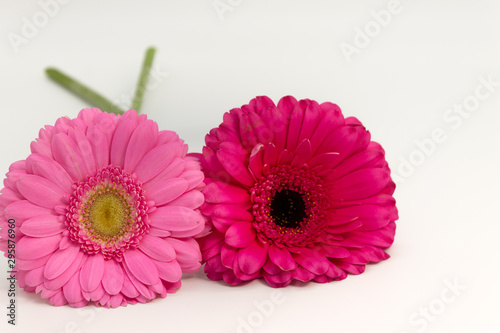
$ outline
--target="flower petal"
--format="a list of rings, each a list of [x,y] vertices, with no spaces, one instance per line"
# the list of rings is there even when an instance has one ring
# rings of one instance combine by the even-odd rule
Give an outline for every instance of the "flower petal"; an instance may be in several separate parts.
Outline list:
[[[179,264],[176,260],[172,260],[168,262],[160,261],[153,260],[153,261],[157,268],[158,269],[159,277],[163,280],[170,282],[176,282],[180,280],[182,276],[182,272],[181,268]]]
[[[147,153],[155,146],[158,134],[158,125],[154,122],[150,120],[146,120],[138,126],[137,126],[132,134],[128,143],[125,156],[123,169],[127,172],[132,172],[136,168],[137,164],[144,156]]]
[[[157,187],[155,191],[147,192],[149,198],[155,201],[156,205],[160,206],[172,201],[182,195],[188,188],[189,184],[187,180],[180,178],[172,178],[174,179],[169,179],[163,182],[161,187]]]
[[[153,259],[166,262],[170,261],[176,258],[176,253],[174,249],[170,244],[170,243],[163,239],[154,236],[144,235],[139,246],[140,250]]]
[[[106,292],[111,295],[115,295],[119,293],[122,289],[124,281],[124,274],[123,269],[119,263],[114,260],[104,260],[104,271],[102,279],[102,284]]]
[[[45,237],[55,235],[63,232],[66,228],[65,224],[61,221],[60,221],[58,216],[53,214],[47,215],[41,215],[30,218],[23,222],[19,230],[24,234],[28,236],[35,237]]]
[[[53,279],[57,277],[67,270],[71,264],[76,258],[80,250],[80,246],[74,243],[70,245],[70,246],[63,250],[57,249],[51,257],[47,262],[45,266],[44,272],[44,276],[48,279]]]
[[[152,226],[169,231],[180,231],[195,229],[199,224],[204,222],[203,218],[200,213],[188,208],[180,206],[161,206],[148,216]]]
[[[124,252],[124,260],[126,265],[132,274],[141,282],[148,285],[152,285],[156,283],[159,277],[157,268],[151,260],[142,252],[136,249],[132,250],[128,250]]]
[[[238,263],[240,268],[243,273],[248,274],[253,274],[260,270],[266,261],[268,253],[268,243],[262,243],[258,240],[249,246],[245,248],[238,251]]]
[[[46,179],[35,175],[26,175],[19,178],[17,182],[17,187],[20,193],[31,202],[42,207],[49,208],[53,208],[57,205],[64,204],[64,198],[65,192],[53,183]]]
[[[74,181],[83,181],[88,173],[85,162],[83,158],[79,149],[73,140],[67,135],[62,133],[61,133],[57,133],[59,134],[54,135],[51,145],[54,158],[68,173]]]
[[[283,248],[278,247],[274,244],[269,246],[269,257],[273,263],[285,271],[294,270],[297,266],[297,264],[288,250]]]
[[[226,232],[225,236],[225,240],[228,245],[238,248],[246,248],[255,241],[256,237],[256,233],[254,228],[251,223],[247,222],[236,222],[229,227]]]
[[[41,238],[35,238],[27,236],[21,238],[16,246],[16,254],[18,258],[28,260],[32,260],[44,257],[45,256],[56,251],[58,249],[60,241],[63,235],[57,235]]]
[[[104,258],[102,254],[98,253],[98,254],[89,255],[85,263],[82,267],[79,278],[82,289],[88,292],[92,292],[97,288],[101,281],[104,273]]]

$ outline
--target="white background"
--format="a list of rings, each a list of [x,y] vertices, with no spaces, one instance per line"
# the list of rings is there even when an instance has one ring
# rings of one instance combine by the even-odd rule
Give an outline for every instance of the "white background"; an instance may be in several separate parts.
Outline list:
[[[490,1],[457,1],[403,0],[382,28],[371,11],[387,10],[389,1],[250,1],[228,0],[232,10],[219,15],[212,0],[172,1],[97,1],[67,0],[47,22],[38,1],[0,0],[0,173],[5,175],[11,162],[28,157],[30,143],[44,124],[53,124],[59,116],[75,117],[86,104],[66,92],[45,77],[45,67],[56,66],[114,100],[121,100],[134,89],[145,49],[153,44],[158,50],[155,65],[157,73],[142,109],[164,129],[176,130],[194,152],[201,150],[205,133],[221,122],[223,112],[242,105],[257,95],[268,95],[275,101],[285,95],[338,103],[346,116],[357,116],[372,133],[372,138],[383,145],[398,186],[395,194],[400,214],[395,243],[389,251],[392,259],[367,267],[366,273],[329,284],[308,284],[302,287],[291,286],[277,291],[281,301],[263,312],[255,303],[270,304],[274,290],[258,280],[238,288],[207,280],[202,273],[185,276],[180,292],[144,305],[139,304],[111,310],[88,307],[82,310],[51,306],[38,296],[18,290],[17,327],[7,326],[7,271],[5,258],[0,259],[0,332],[198,332],[372,332],[498,332],[499,263],[498,242],[500,231],[498,213],[499,200],[500,48],[500,2]],[[18,46],[10,41],[16,33],[21,38],[27,21],[41,26]],[[341,49],[348,44],[359,50],[347,58]],[[454,104],[463,108],[466,102],[469,109],[463,116],[453,113]],[[489,78],[497,84],[490,91],[480,82]],[[461,285],[454,295],[446,280]],[[429,143],[434,132],[441,133],[439,142]],[[366,28],[372,37],[359,36]],[[430,317],[423,317],[419,311],[428,311]],[[416,142],[428,143],[421,149]]]

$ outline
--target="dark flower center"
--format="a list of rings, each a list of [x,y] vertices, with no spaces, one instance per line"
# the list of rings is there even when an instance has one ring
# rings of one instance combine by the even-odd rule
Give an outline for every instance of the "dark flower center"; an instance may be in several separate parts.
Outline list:
[[[276,192],[270,203],[270,214],[274,221],[274,223],[282,227],[289,228],[295,228],[300,226],[300,224],[306,216],[305,203],[301,194],[295,191],[286,189]]]

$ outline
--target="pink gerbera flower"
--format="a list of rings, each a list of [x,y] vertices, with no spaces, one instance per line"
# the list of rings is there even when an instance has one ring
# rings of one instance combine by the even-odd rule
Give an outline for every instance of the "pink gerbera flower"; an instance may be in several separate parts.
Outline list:
[[[158,131],[157,124],[132,110],[121,116],[105,113],[95,108],[82,110],[76,119],[60,118],[55,125],[40,130],[39,138],[32,143],[29,158],[11,164],[0,197],[0,249],[7,253],[8,221],[15,223],[16,267],[19,286],[30,292],[40,293],[54,305],[84,306],[89,302],[108,307],[147,302],[158,296],[164,297],[180,288],[182,272],[196,272],[202,264],[198,243],[192,238],[204,229],[204,220],[198,209],[203,202],[203,176],[197,161],[186,156],[187,147],[173,131]]]
[[[200,240],[206,275],[213,280],[223,280],[231,285],[262,277],[273,287],[286,286],[294,280],[324,282],[344,279],[348,273],[359,274],[363,272],[367,263],[380,261],[390,256],[383,251],[393,243],[395,231],[395,221],[398,217],[393,194],[395,187],[381,146],[370,140],[370,134],[356,118],[344,118],[338,106],[331,103],[320,104],[310,100],[297,101],[291,96],[282,98],[277,106],[266,96],[251,100],[249,104],[225,114],[223,123],[206,135],[206,145],[200,158],[207,185],[204,191],[206,201],[201,212],[209,218],[208,224],[213,230]]]

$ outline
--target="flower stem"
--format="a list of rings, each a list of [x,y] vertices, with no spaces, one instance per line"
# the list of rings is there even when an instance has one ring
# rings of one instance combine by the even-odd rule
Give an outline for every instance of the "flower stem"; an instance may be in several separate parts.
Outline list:
[[[86,86],[56,69],[52,68],[47,68],[46,73],[50,78],[63,87],[79,97],[84,100],[91,103],[92,105],[101,109],[104,111],[111,112],[117,114],[122,114],[125,112],[123,110],[114,104],[98,93]]]
[[[131,107],[131,109],[135,109],[139,114],[142,104],[144,95],[147,85],[153,60],[155,53],[155,48],[151,47],[146,50],[146,52],[141,71],[137,85],[135,93]]]

